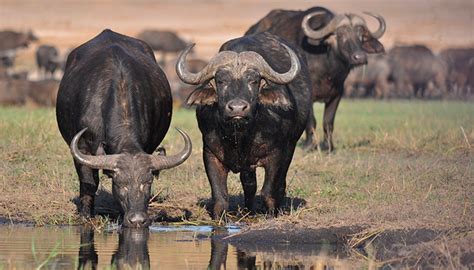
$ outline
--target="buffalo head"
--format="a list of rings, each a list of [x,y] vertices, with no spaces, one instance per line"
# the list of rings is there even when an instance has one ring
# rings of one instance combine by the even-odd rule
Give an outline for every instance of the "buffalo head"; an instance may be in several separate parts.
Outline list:
[[[81,153],[78,147],[78,143],[81,136],[87,129],[87,127],[76,134],[71,142],[70,146],[71,152],[76,161],[93,169],[101,169],[106,170],[108,175],[112,177],[112,190],[114,197],[120,204],[124,212],[124,220],[123,225],[126,227],[145,227],[149,225],[150,221],[147,214],[148,203],[150,198],[151,186],[154,179],[153,174],[161,170],[171,168],[180,165],[190,156],[192,147],[191,141],[188,135],[184,132],[178,129],[185,142],[185,146],[181,152],[173,156],[151,155],[143,152],[135,153],[124,153],[108,155],[102,155],[94,156]]]
[[[226,123],[236,126],[242,126],[251,122],[254,118],[258,105],[279,107],[286,110],[292,105],[284,90],[271,87],[269,85],[283,85],[293,81],[300,69],[300,63],[295,53],[287,45],[282,44],[290,57],[291,63],[290,69],[284,73],[278,73],[269,65],[261,55],[253,51],[246,51],[238,53],[233,51],[221,51],[210,60],[208,65],[199,72],[193,74],[186,69],[185,57],[194,45],[192,45],[182,52],[178,59],[176,66],[177,73],[181,80],[186,83],[200,86],[190,94],[187,100],[187,105],[216,105],[221,119]]]
[[[367,12],[364,13],[377,19],[379,23],[379,28],[374,32],[369,31],[365,20],[361,16],[354,14],[339,14],[335,15],[331,18],[327,18],[331,15],[326,11],[316,11],[305,16],[302,22],[302,28],[305,35],[309,38],[309,42],[313,44],[319,44],[324,41],[335,50],[342,60],[352,66],[367,64],[367,53],[379,53],[384,52],[384,47],[377,39],[382,37],[386,28],[385,20],[379,15]],[[319,30],[314,30],[312,26],[317,26],[324,25]]]

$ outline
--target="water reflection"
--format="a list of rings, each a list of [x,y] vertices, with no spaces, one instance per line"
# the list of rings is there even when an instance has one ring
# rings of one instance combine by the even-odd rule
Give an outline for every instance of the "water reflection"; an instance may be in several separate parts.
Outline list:
[[[221,240],[217,240],[214,237],[211,241],[211,254],[208,269],[221,269],[221,265],[224,269],[226,268],[226,264],[228,249],[228,244]],[[224,228],[217,228],[213,230],[213,235],[216,236],[227,235],[227,230]]]
[[[80,228],[80,242],[81,244],[79,250],[79,258],[78,269],[96,269],[98,262],[98,256],[97,252],[95,248],[94,235],[94,230],[88,226],[84,226]]]
[[[209,263],[208,269],[237,269],[241,270],[248,269],[289,269],[316,269],[314,270],[350,269],[354,268],[356,264],[348,258],[346,250],[339,245],[333,243],[329,243],[293,245],[281,243],[277,243],[269,244],[268,240],[259,241],[253,238],[252,243],[238,241],[233,245],[228,244],[225,240],[226,237],[218,237],[228,235],[225,229],[217,229],[213,231],[214,235],[211,241],[211,257]],[[226,262],[228,256],[236,256],[236,265],[230,265]],[[234,254],[228,254],[229,246],[236,250]]]
[[[111,264],[113,269],[150,269],[150,260],[148,248],[149,231],[148,228],[122,228],[119,232],[119,244],[117,250],[112,254]],[[81,245],[79,251],[79,260],[78,269],[97,269],[98,255],[95,248],[94,235],[94,230],[90,227],[86,226],[81,228]]]
[[[318,244],[294,245],[284,244],[276,245],[266,242],[267,236],[257,239],[250,239],[251,244],[237,241],[227,244],[229,240],[238,238],[229,237],[229,233],[236,233],[236,228],[184,227],[153,227],[146,229],[123,228],[117,231],[96,233],[93,228],[87,226],[79,227],[45,227],[41,228],[23,227],[0,227],[0,269],[35,269],[41,264],[47,269],[69,269],[73,268],[82,269],[340,269],[355,268],[359,266],[349,259],[336,245],[326,244]]]
[[[111,264],[116,266],[118,270],[119,269],[150,269],[150,261],[148,249],[148,244],[149,232],[147,228],[139,228],[135,229],[127,228],[123,228],[119,235],[119,246],[117,250],[113,255]]]

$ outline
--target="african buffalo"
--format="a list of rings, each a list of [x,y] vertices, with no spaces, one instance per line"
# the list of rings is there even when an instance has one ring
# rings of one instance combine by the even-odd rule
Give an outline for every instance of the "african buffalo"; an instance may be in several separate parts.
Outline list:
[[[36,60],[39,70],[43,73],[43,77],[47,77],[49,72],[50,78],[54,77],[54,72],[59,68],[61,68],[61,64],[62,62],[59,56],[59,51],[55,46],[49,45],[40,45],[36,51]]]
[[[384,51],[383,45],[377,40],[384,34],[386,26],[383,17],[370,13],[365,13],[377,19],[380,27],[373,33],[368,30],[365,20],[358,15],[350,13],[346,14],[335,14],[327,9],[320,7],[314,7],[304,11],[278,10],[272,11],[249,29],[245,35],[266,31],[285,39],[304,51],[308,64],[312,85],[313,101],[326,103],[323,122],[324,138],[320,148],[332,151],[333,147],[332,135],[336,111],[344,91],[344,82],[349,72],[353,67],[367,64],[367,53],[380,53]],[[314,143],[313,138],[316,121],[312,113],[306,128],[306,140],[304,144],[304,148],[311,148]]]
[[[235,173],[240,173],[240,178],[244,191],[246,208],[252,211],[254,207],[254,202],[257,185],[256,178],[256,167],[263,167],[265,171],[265,179],[262,191],[262,196],[269,213],[275,213],[285,195],[286,183],[286,175],[298,140],[304,129],[311,110],[311,93],[309,77],[306,65],[301,54],[290,49],[291,45],[271,33],[261,33],[254,35],[249,35],[229,41],[222,45],[218,54],[213,57],[205,68],[196,73],[189,72],[186,66],[185,59],[192,46],[188,47],[179,57],[176,66],[178,76],[186,83],[199,86],[190,95],[187,100],[188,105],[197,105],[197,120],[203,139],[203,158],[206,171],[211,187],[214,204],[213,218],[218,219],[228,208],[227,178],[229,170]]]
[[[188,43],[178,36],[175,32],[163,30],[152,29],[144,30],[137,35],[137,38],[144,41],[155,51],[161,52],[162,56],[160,61],[160,65],[164,66],[166,62],[165,55],[167,53],[176,53],[180,52],[185,49],[188,45]]]
[[[454,95],[458,97],[462,97],[471,95],[474,88],[474,48],[452,48],[441,51],[439,55],[441,59],[443,59],[447,65],[447,83],[449,88],[449,92]]]
[[[24,47],[28,47],[29,43],[34,41],[38,41],[38,39],[33,33],[31,30],[25,33],[12,31],[13,30],[2,30],[4,31],[0,31],[0,51],[2,51],[20,48]]]
[[[64,139],[70,146],[80,183],[80,202],[79,211],[82,216],[89,217],[94,214],[94,198],[99,182],[98,170],[101,169],[112,178],[112,191],[115,198],[120,204],[124,213],[123,224],[127,227],[144,227],[150,223],[147,212],[153,175],[161,170],[174,167],[185,161],[191,153],[191,140],[184,132],[180,131],[185,141],[184,149],[178,154],[171,156],[157,156],[152,154],[164,137],[170,125],[172,110],[172,99],[168,81],[156,62],[151,48],[143,41],[119,34],[107,29],[91,40],[72,51],[68,56],[65,73],[60,84],[56,108],[58,126]]]
[[[394,82],[396,94],[399,97],[411,98],[412,97],[441,97],[446,91],[446,65],[441,59],[434,55],[430,49],[423,45],[410,45],[408,46],[395,46],[387,53],[391,71],[390,78]],[[432,92],[427,92],[431,83],[433,83],[435,88]]]

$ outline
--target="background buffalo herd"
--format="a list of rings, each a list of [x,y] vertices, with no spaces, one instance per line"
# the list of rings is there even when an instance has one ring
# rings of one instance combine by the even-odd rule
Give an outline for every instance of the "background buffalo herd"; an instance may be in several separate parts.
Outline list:
[[[427,99],[458,99],[469,100],[473,97],[474,77],[474,48],[446,48],[436,53],[426,46],[419,44],[411,45],[396,45],[382,54],[369,55],[368,64],[353,69],[345,81],[344,92],[345,97],[386,99],[395,98],[408,99],[412,98]],[[53,44],[41,44],[41,37],[36,36],[32,31],[20,32],[9,30],[0,30],[0,105],[54,106],[60,77],[63,71],[69,50],[62,53]],[[167,75],[173,94],[176,103],[181,104],[192,90],[192,86],[185,84],[178,79],[174,68],[177,54],[190,43],[182,39],[176,32],[153,29],[146,29],[135,36],[148,43],[157,54],[157,59]],[[36,46],[36,69],[22,70],[15,68],[15,59],[17,55],[22,53],[22,49],[30,46]],[[193,54],[188,64],[189,70],[195,73],[208,63]]]

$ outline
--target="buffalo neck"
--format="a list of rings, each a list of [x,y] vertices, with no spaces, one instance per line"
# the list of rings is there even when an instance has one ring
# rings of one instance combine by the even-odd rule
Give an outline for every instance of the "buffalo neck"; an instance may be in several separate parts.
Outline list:
[[[339,81],[344,81],[350,71],[350,67],[348,63],[347,64],[338,51],[327,44],[323,43],[319,45],[313,45],[309,43],[307,39],[302,41],[302,46],[305,52],[308,59],[308,65],[310,72],[314,74],[313,76],[315,76],[320,79],[327,79],[335,84]]]
[[[242,148],[243,144],[245,144],[250,141],[252,141],[251,137],[252,138],[255,133],[255,129],[254,124],[252,120],[244,124],[235,123],[227,122],[219,117],[219,127],[218,131],[223,141],[227,144],[235,149]]]

